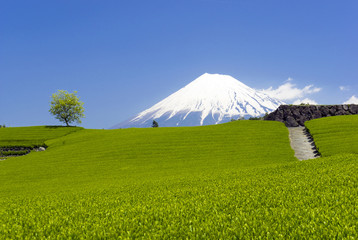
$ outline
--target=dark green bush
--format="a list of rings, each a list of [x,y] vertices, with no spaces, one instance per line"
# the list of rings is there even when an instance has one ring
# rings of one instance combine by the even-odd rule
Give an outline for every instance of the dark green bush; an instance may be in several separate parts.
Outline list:
[[[249,120],[263,120],[263,118],[261,117],[250,117]]]
[[[22,150],[18,151],[2,151],[0,152],[0,156],[15,156],[24,155],[30,152],[29,150]]]

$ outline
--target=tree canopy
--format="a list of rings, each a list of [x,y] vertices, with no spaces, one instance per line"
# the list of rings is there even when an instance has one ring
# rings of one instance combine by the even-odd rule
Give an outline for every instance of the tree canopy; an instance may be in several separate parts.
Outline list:
[[[76,95],[77,91],[72,92],[74,93],[69,93],[68,91],[64,90],[58,90],[57,93],[52,94],[52,98],[51,105],[49,112],[53,115],[55,116],[55,118],[64,123],[68,126],[71,126],[68,124],[75,122],[79,124],[81,123],[81,118],[85,117],[84,113],[83,102],[80,101],[78,96]]]
[[[152,125],[153,129],[155,127],[159,127],[159,124],[154,120],[153,119]]]

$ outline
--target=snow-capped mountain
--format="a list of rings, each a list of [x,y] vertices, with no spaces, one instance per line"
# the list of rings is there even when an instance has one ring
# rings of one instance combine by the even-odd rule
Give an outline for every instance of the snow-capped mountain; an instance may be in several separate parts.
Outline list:
[[[184,87],[158,103],[129,120],[121,123],[111,128],[146,127],[151,127],[153,120],[157,121],[160,127],[175,126],[193,126],[217,124],[229,121],[234,118],[254,116],[254,117],[264,115],[265,113],[274,111],[280,105],[284,103],[248,86],[228,75],[214,74],[205,73]]]

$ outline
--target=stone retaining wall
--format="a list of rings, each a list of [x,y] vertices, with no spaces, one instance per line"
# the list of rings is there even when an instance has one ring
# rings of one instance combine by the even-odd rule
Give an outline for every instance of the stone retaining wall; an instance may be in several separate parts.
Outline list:
[[[282,105],[277,109],[273,112],[264,117],[264,120],[273,120],[283,122],[287,127],[291,127],[304,126],[304,122],[313,119],[331,116],[345,115],[349,115],[358,114],[358,105],[354,104],[350,104],[348,105]]]

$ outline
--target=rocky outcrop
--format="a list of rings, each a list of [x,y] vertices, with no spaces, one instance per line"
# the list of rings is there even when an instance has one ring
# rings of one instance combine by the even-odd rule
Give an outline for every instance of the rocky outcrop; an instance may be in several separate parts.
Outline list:
[[[309,120],[323,117],[345,115],[349,115],[358,114],[358,105],[352,104],[348,105],[282,105],[277,109],[273,112],[265,116],[263,120],[273,120],[283,122],[288,127],[293,127],[304,126],[304,122]]]

